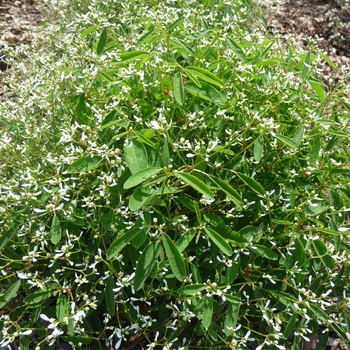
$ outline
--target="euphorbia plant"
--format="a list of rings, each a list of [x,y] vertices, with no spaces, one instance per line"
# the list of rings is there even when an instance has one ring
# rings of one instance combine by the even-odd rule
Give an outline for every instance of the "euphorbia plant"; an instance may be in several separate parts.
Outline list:
[[[233,1],[225,4],[189,2],[178,4],[167,2],[144,4],[137,1],[92,3],[88,11],[70,19],[70,25],[60,28],[62,39],[47,50],[57,50],[57,58],[31,55],[40,82],[33,91],[32,105],[20,120],[17,108],[9,102],[1,107],[3,123],[2,140],[16,139],[16,148],[4,141],[1,191],[3,232],[0,241],[4,291],[0,300],[3,344],[19,336],[21,348],[53,348],[67,341],[75,348],[177,348],[250,349],[301,348],[302,341],[324,328],[320,348],[325,348],[329,330],[335,331],[344,342],[348,342],[348,265],[347,212],[349,208],[347,126],[343,121],[350,109],[340,94],[328,90],[316,73],[321,59],[329,60],[322,52],[300,53],[292,47],[282,54],[274,40],[245,23],[255,14],[248,2]],[[43,64],[55,66],[50,76],[44,76],[41,70]],[[66,7],[64,15],[72,14]]]

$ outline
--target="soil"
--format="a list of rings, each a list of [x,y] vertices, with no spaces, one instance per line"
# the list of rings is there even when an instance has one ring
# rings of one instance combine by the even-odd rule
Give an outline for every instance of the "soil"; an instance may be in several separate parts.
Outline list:
[[[324,50],[335,63],[341,65],[343,70],[350,69],[350,29],[345,26],[350,23],[350,5],[347,5],[346,0],[276,0],[275,4],[265,10],[265,15],[270,32],[281,36],[285,41],[292,35],[300,48],[307,48],[307,37],[317,37],[318,46]],[[9,59],[1,52],[6,45],[15,46],[31,43],[31,29],[44,19],[34,0],[0,0],[0,101],[10,93],[4,93],[2,83],[2,74],[6,74],[10,70]],[[304,342],[304,350],[316,348],[319,339],[314,337],[308,342]],[[327,349],[348,349],[336,338],[333,344]]]

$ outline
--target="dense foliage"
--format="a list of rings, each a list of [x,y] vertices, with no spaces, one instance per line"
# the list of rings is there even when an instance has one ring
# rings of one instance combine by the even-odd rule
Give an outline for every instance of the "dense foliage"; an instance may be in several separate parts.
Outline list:
[[[342,85],[325,86],[319,78],[323,61],[336,68],[324,54],[311,46],[308,53],[299,52],[292,44],[284,45],[264,34],[257,8],[247,0],[211,1],[163,1],[119,0],[72,1],[49,1],[56,18],[43,24],[41,44],[25,61],[14,65],[10,86],[16,95],[14,100],[3,101],[0,107],[1,142],[0,197],[0,326],[3,346],[14,341],[23,349],[56,349],[66,341],[75,349],[161,348],[166,349],[301,349],[303,340],[318,332],[325,333],[318,348],[326,348],[330,329],[349,344],[350,322],[348,212],[350,208],[348,126],[350,106],[344,99]],[[11,53],[22,58],[19,51]]]

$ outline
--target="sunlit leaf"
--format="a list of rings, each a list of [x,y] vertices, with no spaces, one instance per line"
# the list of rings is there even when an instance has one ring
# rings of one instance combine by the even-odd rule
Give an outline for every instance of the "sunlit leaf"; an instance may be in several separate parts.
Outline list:
[[[227,97],[225,93],[223,91],[219,91],[211,85],[207,83],[203,82],[201,82],[201,87],[193,83],[186,83],[184,86],[185,90],[186,90],[193,95],[197,97],[205,100],[210,101],[220,106],[224,105],[227,101]]]
[[[98,156],[94,156],[90,157],[84,157],[77,160],[72,163],[67,169],[68,173],[81,173],[91,171],[97,169],[104,161],[102,157]]]
[[[97,45],[96,52],[99,56],[100,55],[103,53],[107,40],[107,28],[105,28],[103,29],[98,42]]]
[[[275,137],[287,145],[294,149],[297,149],[298,148],[298,144],[292,139],[289,138],[282,135],[276,134]]]
[[[187,184],[194,188],[197,191],[201,193],[210,199],[214,199],[214,197],[210,189],[204,182],[200,180],[196,177],[190,174],[181,172],[177,172],[177,176]]]
[[[233,254],[231,246],[229,244],[219,233],[208,227],[205,227],[205,231],[209,237],[214,243],[223,253],[229,256],[230,256]]]
[[[242,173],[236,172],[237,176],[252,189],[252,190],[261,195],[265,195],[265,191],[264,189],[257,181],[250,177]]]
[[[207,329],[211,324],[213,315],[213,303],[214,301],[212,296],[206,301],[203,315],[202,322],[203,326]]]
[[[207,285],[205,284],[191,284],[182,287],[178,289],[178,293],[181,295],[193,295],[199,293],[205,289],[206,289]]]
[[[276,253],[274,252],[269,248],[265,246],[259,245],[255,245],[250,248],[250,249],[259,255],[265,258],[272,260],[277,260],[278,258]]]
[[[163,233],[163,243],[169,262],[169,263],[174,275],[178,280],[182,281],[186,278],[187,272],[186,274],[186,269],[184,261],[179,251],[176,246],[167,234]]]
[[[184,89],[183,85],[182,78],[181,74],[179,72],[175,74],[174,79],[174,96],[176,101],[181,105],[183,105],[185,100]]]
[[[6,291],[0,298],[0,309],[8,303],[16,294],[21,284],[21,280],[17,280],[14,284],[9,287]]]
[[[133,140],[129,142],[129,143],[124,149],[124,153],[130,170],[132,174],[134,174],[148,167],[148,157],[147,152],[145,146],[141,142],[134,140]]]
[[[159,242],[152,242],[144,249],[138,261],[136,268],[134,282],[134,286],[135,290],[141,289],[145,281],[152,271],[158,259],[160,251],[160,247]]]
[[[232,330],[234,330],[236,326],[239,317],[239,313],[241,304],[241,300],[239,296],[234,296],[232,301],[232,297],[230,298],[227,312],[225,317],[224,324],[224,328],[223,330],[227,336],[231,336],[232,334]],[[228,297],[225,294],[226,298]]]
[[[261,159],[263,155],[264,138],[261,134],[257,139],[254,145],[254,157],[257,162],[259,162]]]
[[[200,67],[194,66],[193,66],[186,67],[187,72],[188,71],[199,78],[207,82],[220,88],[222,88],[223,84],[220,78],[219,78],[215,75],[206,69]]]
[[[63,293],[59,293],[56,304],[56,316],[59,322],[64,322],[65,318],[69,316],[69,308],[67,295],[66,295]]]
[[[128,179],[124,184],[124,189],[128,189],[138,185],[143,182],[150,178],[158,173],[164,169],[157,167],[151,167],[139,171],[135,173],[131,176]]]
[[[115,287],[114,279],[112,274],[110,274],[107,280],[105,290],[105,299],[109,315],[113,316],[115,313],[115,294],[113,290]]]
[[[244,62],[247,61],[247,58],[244,52],[242,47],[234,40],[227,37],[226,36],[226,40],[230,47],[232,51],[236,56],[238,58],[242,61]]]
[[[61,238],[61,229],[60,222],[57,216],[55,215],[54,215],[52,220],[50,232],[50,240],[53,244],[57,244],[60,242]]]

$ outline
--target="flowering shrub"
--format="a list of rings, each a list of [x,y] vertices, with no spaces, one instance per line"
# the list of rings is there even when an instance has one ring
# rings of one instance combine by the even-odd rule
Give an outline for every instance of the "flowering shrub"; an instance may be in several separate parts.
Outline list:
[[[15,64],[10,86],[17,98],[1,103],[0,261],[1,267],[0,312],[1,346],[17,343],[21,349],[54,349],[69,344],[74,349],[194,349],[301,349],[303,341],[319,331],[323,333],[319,349],[326,348],[329,330],[335,332],[345,343],[349,343],[350,324],[348,211],[350,207],[348,137],[350,106],[342,97],[342,85],[331,91],[318,79],[321,61],[332,63],[322,52],[301,53],[291,47],[287,50],[277,42],[262,33],[253,6],[247,1],[132,1],[88,1],[49,1],[56,18],[41,29],[45,38],[25,64]]]

